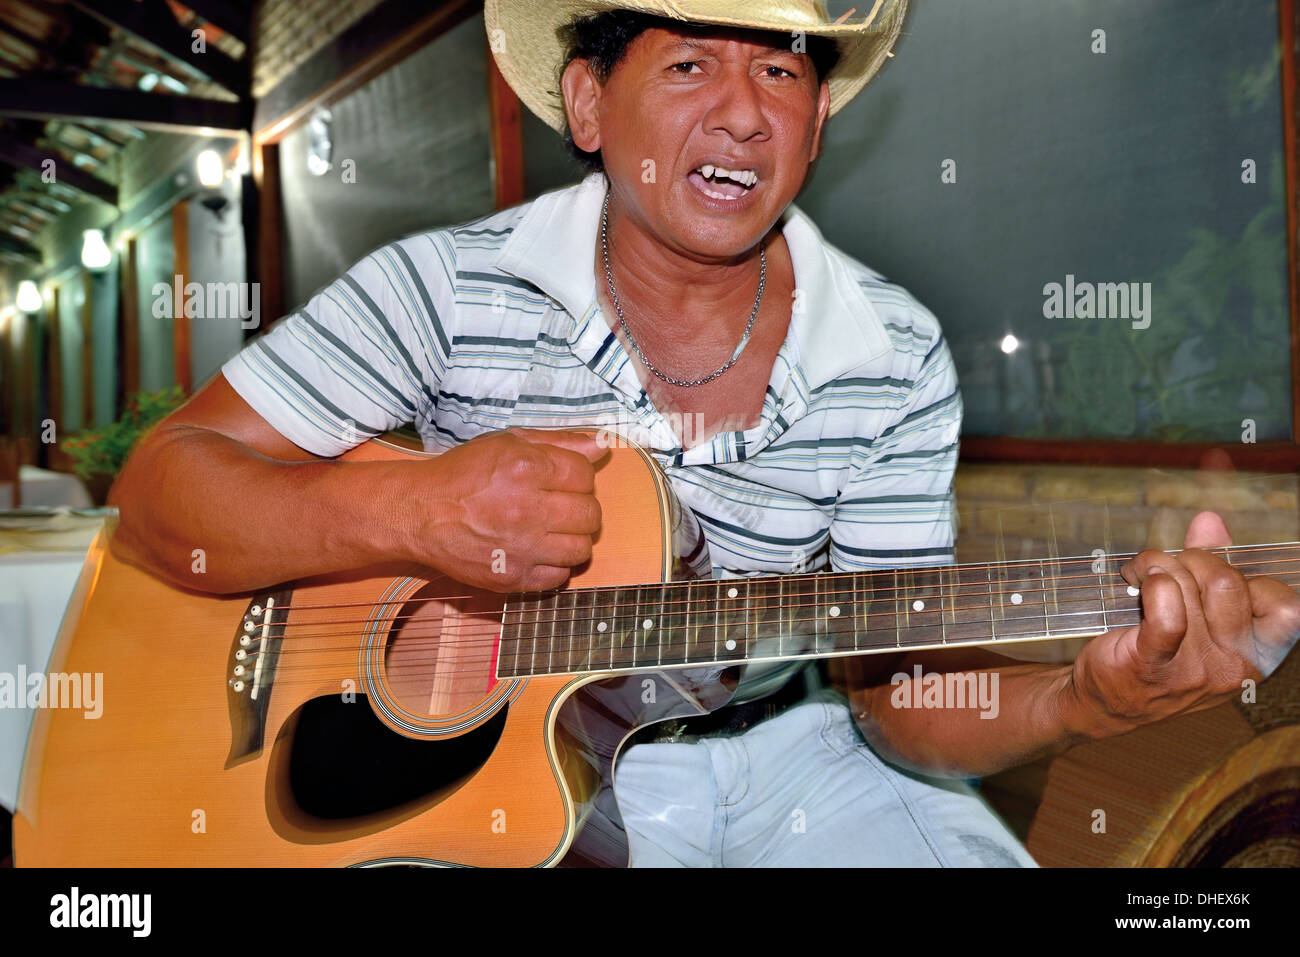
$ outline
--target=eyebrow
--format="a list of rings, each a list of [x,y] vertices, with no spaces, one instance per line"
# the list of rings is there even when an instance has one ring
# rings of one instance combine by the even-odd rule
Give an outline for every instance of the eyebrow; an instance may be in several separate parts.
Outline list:
[[[722,40],[707,38],[683,37],[668,45],[668,50],[676,50],[684,47],[692,49],[707,50]],[[767,46],[762,48],[762,53],[778,53],[793,56],[799,56],[807,54],[798,54],[789,48],[782,46]]]

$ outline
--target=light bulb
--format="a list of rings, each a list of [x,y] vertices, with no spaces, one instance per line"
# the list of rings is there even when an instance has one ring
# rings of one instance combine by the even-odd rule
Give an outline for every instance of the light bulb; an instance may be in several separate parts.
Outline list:
[[[20,312],[29,313],[37,313],[43,308],[43,299],[35,282],[31,280],[22,280],[19,285],[16,298],[16,307]]]
[[[224,169],[221,157],[215,150],[207,149],[199,153],[196,161],[198,178],[201,185],[208,188],[220,187],[224,178]]]
[[[88,229],[83,234],[83,247],[81,257],[83,265],[89,269],[103,269],[111,263],[111,252],[105,241],[103,231],[96,229]]]

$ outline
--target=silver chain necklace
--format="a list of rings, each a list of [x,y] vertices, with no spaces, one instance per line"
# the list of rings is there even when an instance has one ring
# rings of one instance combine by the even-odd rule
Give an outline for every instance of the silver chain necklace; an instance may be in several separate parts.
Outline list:
[[[746,347],[763,298],[766,275],[766,259],[765,248],[760,245],[760,277],[757,295],[742,338],[729,360],[714,372],[704,377],[690,381],[680,380],[667,375],[661,371],[647,358],[630,331],[618,298],[610,265],[607,240],[608,192],[603,204],[601,224],[601,239],[605,273],[612,302],[617,313],[621,328],[629,343],[647,369],[663,381],[679,387],[695,387],[711,381],[726,372],[740,357]]]

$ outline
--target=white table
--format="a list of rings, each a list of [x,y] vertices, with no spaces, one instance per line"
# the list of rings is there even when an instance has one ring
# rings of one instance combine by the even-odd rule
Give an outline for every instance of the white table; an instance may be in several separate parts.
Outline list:
[[[68,506],[74,508],[86,508],[92,506],[93,502],[84,485],[75,475],[47,470],[24,464],[18,473],[21,486],[21,506],[25,508],[35,506]],[[0,483],[0,509],[13,508],[13,489],[9,483]]]
[[[24,670],[27,675],[44,673],[66,607],[81,570],[88,546],[103,519],[79,519],[67,515],[51,519],[47,533],[33,528],[17,534],[0,531],[0,672],[16,683]],[[15,687],[16,706],[0,708],[0,805],[11,810],[15,807],[22,761],[33,712],[26,707],[26,688]]]

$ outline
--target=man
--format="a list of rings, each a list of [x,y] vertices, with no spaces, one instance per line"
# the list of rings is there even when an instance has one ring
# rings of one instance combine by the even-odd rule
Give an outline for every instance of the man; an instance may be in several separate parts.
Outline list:
[[[961,411],[954,371],[936,320],[908,294],[827,244],[791,204],[819,151],[825,120],[871,77],[898,34],[906,0],[888,0],[832,23],[811,0],[793,0],[761,14],[746,2],[639,0],[488,0],[486,23],[502,71],[524,101],[599,169],[578,185],[458,228],[425,233],[380,248],[239,356],[135,453],[114,494],[123,515],[118,548],[177,584],[216,592],[237,591],[396,557],[420,562],[470,584],[500,591],[556,588],[588,554],[601,517],[591,491],[597,442],[558,429],[617,422],[649,443],[681,499],[700,519],[713,575],[927,565],[952,561],[951,489]],[[1146,621],[1093,640],[1070,667],[1022,664],[981,651],[871,657],[858,666],[852,707],[824,693],[743,730],[634,745],[622,755],[615,781],[635,864],[716,865],[791,864],[1033,865],[1027,853],[960,777],[989,773],[1071,744],[1219,702],[1276,667],[1300,631],[1300,598],[1278,581],[1243,577],[1206,550],[1142,553],[1124,573],[1142,592]],[[893,709],[889,677],[917,661],[928,670],[995,670],[1000,677],[998,717],[984,721],[975,710]],[[438,458],[415,464],[333,462],[357,442],[412,419]],[[1226,544],[1222,522],[1206,512],[1188,529],[1188,546]],[[197,581],[188,566],[194,542],[207,548],[207,574]],[[751,696],[782,684],[785,668],[749,682]],[[234,509],[212,508],[234,489],[250,489]]]

